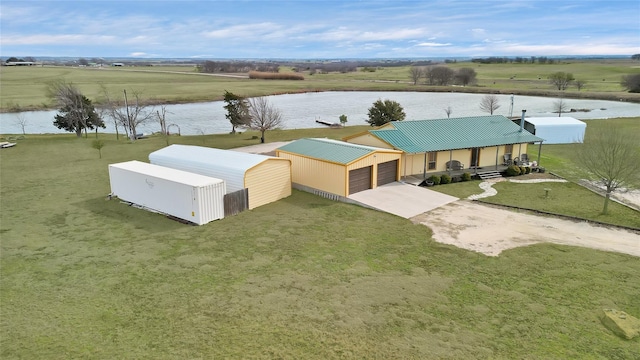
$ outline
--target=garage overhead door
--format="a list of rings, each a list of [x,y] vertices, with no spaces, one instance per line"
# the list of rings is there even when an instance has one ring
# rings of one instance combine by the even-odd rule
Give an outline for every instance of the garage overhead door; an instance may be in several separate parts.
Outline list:
[[[371,188],[371,180],[372,166],[351,170],[349,172],[349,194],[351,194],[366,190]]]
[[[397,177],[398,160],[394,160],[392,161],[386,162],[378,164],[377,186],[379,186],[390,183],[396,181]]]

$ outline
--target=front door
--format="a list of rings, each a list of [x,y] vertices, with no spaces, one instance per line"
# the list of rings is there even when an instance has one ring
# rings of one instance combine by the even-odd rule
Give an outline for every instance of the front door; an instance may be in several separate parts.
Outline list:
[[[480,148],[475,148],[471,149],[471,156],[470,167],[473,168],[474,168],[478,167],[479,163],[480,155]]]

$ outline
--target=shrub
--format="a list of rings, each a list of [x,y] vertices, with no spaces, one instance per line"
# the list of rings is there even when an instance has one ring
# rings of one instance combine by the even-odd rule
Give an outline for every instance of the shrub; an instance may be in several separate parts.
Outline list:
[[[428,178],[428,181],[432,182],[435,185],[439,185],[441,180],[441,178],[439,176],[433,175]]]
[[[277,73],[269,72],[249,71],[249,78],[252,79],[278,80],[304,80],[304,76],[298,74],[290,73]]]
[[[525,174],[527,174],[531,173],[531,167],[525,167]]]
[[[526,171],[527,167],[522,166],[521,168],[520,166],[520,174],[524,175],[525,173],[526,175]]]
[[[464,172],[462,175],[461,180],[464,181],[470,181],[471,179],[472,178],[470,173],[468,172]]]
[[[507,168],[506,172],[507,176],[515,176],[520,175],[521,171],[519,166],[515,165],[511,165]]]
[[[452,180],[450,176],[446,174],[443,174],[441,177],[440,183],[443,184],[447,184],[451,183],[451,179]]]
[[[451,182],[454,183],[460,182],[462,181],[460,177],[455,176],[451,178]]]

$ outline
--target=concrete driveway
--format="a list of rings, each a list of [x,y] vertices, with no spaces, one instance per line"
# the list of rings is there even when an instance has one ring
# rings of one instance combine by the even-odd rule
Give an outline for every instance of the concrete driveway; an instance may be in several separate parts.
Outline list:
[[[372,189],[363,191],[350,195],[348,198],[369,207],[373,208],[405,218],[411,218],[444,205],[460,199],[455,197],[433,191],[425,188],[398,182],[395,182]]]

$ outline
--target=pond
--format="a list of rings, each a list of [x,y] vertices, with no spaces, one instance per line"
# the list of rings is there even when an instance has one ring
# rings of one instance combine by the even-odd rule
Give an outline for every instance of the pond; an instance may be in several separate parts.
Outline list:
[[[350,92],[331,91],[269,96],[269,102],[279,110],[283,117],[283,129],[325,127],[315,120],[338,124],[340,115],[346,115],[348,120],[347,125],[367,125],[368,110],[377,99],[397,101],[404,108],[407,120],[433,119],[446,117],[445,108],[450,107],[452,111],[451,117],[459,117],[489,115],[480,110],[479,105],[484,94],[409,92],[370,92],[360,91]],[[230,122],[225,118],[224,101],[213,102],[167,105],[166,123],[178,125],[172,126],[170,130],[180,129],[181,135],[214,134],[227,133],[231,131]],[[580,110],[562,115],[580,119],[599,119],[640,116],[640,104],[627,102],[563,99],[568,109]],[[509,116],[520,116],[522,110],[526,108],[528,117],[545,117],[554,116],[554,104],[559,98],[523,96],[497,95],[500,106],[493,114]],[[56,133],[65,132],[53,126],[53,119],[57,111],[35,111],[20,113],[26,121],[25,132],[29,134]],[[16,113],[2,113],[0,117],[0,134],[22,134]],[[160,131],[159,123],[150,123],[139,127],[140,132],[150,133]],[[116,133],[112,122],[109,118],[105,119],[107,128],[101,132]]]

